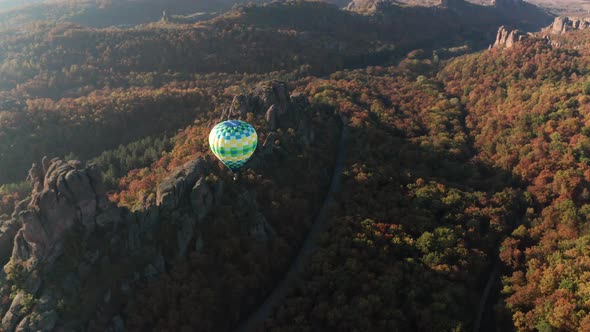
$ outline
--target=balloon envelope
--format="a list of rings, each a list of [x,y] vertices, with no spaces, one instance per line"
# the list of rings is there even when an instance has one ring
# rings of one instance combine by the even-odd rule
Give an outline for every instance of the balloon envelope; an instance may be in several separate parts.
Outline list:
[[[250,158],[256,149],[257,145],[257,134],[254,128],[249,124],[245,122],[237,120],[229,120],[220,123],[215,126],[210,133],[209,138],[209,145],[214,155],[219,159],[233,172],[237,172]]]

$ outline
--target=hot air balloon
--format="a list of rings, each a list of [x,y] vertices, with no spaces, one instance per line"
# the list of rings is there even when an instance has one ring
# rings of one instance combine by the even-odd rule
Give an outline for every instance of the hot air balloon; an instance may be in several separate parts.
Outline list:
[[[237,120],[229,120],[217,124],[211,131],[209,137],[209,145],[214,155],[235,174],[250,158],[256,149],[257,145],[257,134],[254,128],[249,124],[245,122]]]

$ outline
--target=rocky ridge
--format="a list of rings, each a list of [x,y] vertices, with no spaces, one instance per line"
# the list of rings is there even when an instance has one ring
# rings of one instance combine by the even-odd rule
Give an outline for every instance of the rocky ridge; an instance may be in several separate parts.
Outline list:
[[[313,143],[314,135],[311,125],[311,113],[308,112],[310,105],[309,101],[305,95],[297,93],[290,95],[285,82],[271,81],[257,86],[249,93],[235,96],[230,106],[223,111],[221,120],[234,119],[245,119],[248,113],[256,115],[264,115],[269,129],[271,131],[290,128],[296,130],[298,138],[305,144]]]
[[[584,30],[590,28],[590,18],[585,18],[563,17],[556,17],[552,25],[548,29],[550,33],[555,34],[563,34],[569,31]]]
[[[501,26],[498,30],[496,38],[495,43],[489,47],[492,48],[510,48],[514,46],[518,42],[530,37],[530,34],[525,33],[517,29],[513,30],[508,30],[505,26]]]
[[[359,12],[371,14],[379,11],[391,6],[391,1],[385,0],[352,0],[345,8],[346,10]]]
[[[108,200],[101,183],[99,174],[93,166],[86,167],[79,162],[44,158],[40,165],[32,165],[28,178],[33,184],[31,197],[17,205],[12,216],[0,218],[0,260],[5,265],[1,277],[9,281],[0,288],[0,295],[9,301],[0,302],[0,313],[2,330],[33,331],[71,330],[80,329],[118,331],[124,330],[124,320],[117,314],[124,297],[128,297],[138,284],[156,278],[176,262],[185,258],[190,247],[201,249],[208,244],[200,229],[207,223],[207,216],[225,198],[223,181],[211,176],[214,166],[211,160],[203,158],[192,160],[177,168],[158,184],[156,202],[141,211],[130,211],[116,206]],[[251,113],[265,117],[271,131],[253,159],[260,159],[274,152],[272,129],[294,129],[301,144],[309,144],[314,140],[311,125],[310,105],[305,95],[299,94],[290,95],[285,82],[273,81],[258,86],[250,93],[236,96],[230,107],[223,112],[222,118],[239,118]],[[242,231],[260,243],[268,242],[274,235],[274,231],[258,208],[254,192],[244,191],[232,200],[234,213],[238,218]],[[92,300],[79,300],[80,289],[97,278],[101,281],[91,286]],[[82,303],[83,308],[67,307],[68,298],[74,303]],[[106,271],[119,271],[115,275]]]

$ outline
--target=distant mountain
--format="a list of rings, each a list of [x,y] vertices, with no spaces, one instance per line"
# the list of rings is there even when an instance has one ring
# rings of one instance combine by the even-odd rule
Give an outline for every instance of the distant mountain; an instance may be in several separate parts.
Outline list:
[[[121,26],[129,26],[156,21],[165,16],[189,16],[189,21],[196,21],[210,18],[212,14],[218,14],[229,10],[236,5],[244,5],[249,3],[260,4],[272,2],[271,0],[171,0],[167,1],[151,0],[94,0],[90,1],[78,0],[71,1],[61,0],[27,0],[23,1],[11,0],[0,0],[0,28],[12,28],[38,20],[59,21],[68,21],[94,27]],[[346,6],[350,0],[319,0],[341,7]],[[203,13],[210,13],[204,16]]]
[[[0,0],[0,11],[5,10],[13,9],[19,7],[25,6],[30,4],[43,2],[41,1],[43,0]]]

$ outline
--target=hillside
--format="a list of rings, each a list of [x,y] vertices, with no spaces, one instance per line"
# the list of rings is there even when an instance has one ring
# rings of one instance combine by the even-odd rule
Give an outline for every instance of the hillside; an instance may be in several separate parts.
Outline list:
[[[468,16],[451,9],[440,11],[434,9],[407,7],[391,8],[378,17],[369,17],[339,10],[333,6],[315,2],[293,2],[260,7],[244,7],[206,22],[194,24],[160,22],[129,29],[96,29],[70,23],[40,23],[25,33],[0,35],[0,74],[3,78],[0,85],[3,106],[0,133],[13,141],[0,149],[0,183],[14,182],[22,179],[29,164],[45,155],[64,155],[71,152],[86,160],[103,151],[155,133],[149,123],[138,123],[122,137],[110,135],[139,115],[155,119],[182,102],[190,108],[176,113],[160,133],[175,130],[189,123],[200,109],[213,108],[220,82],[201,76],[211,73],[262,73],[276,71],[294,72],[298,75],[320,75],[346,68],[356,68],[377,64],[393,64],[412,49],[435,49],[467,45],[467,49],[486,47],[493,38],[497,25],[510,23],[524,28],[547,23],[550,19],[533,11],[530,17],[536,19],[519,22],[518,11],[506,15],[501,11],[470,5],[462,8]],[[32,133],[18,129],[24,126],[37,129]],[[150,90],[163,92],[152,100]],[[357,27],[353,33],[348,30],[349,25]],[[203,83],[198,85],[189,82],[195,80]],[[194,98],[190,103],[185,102],[186,98]],[[98,117],[90,113],[101,113]]]

